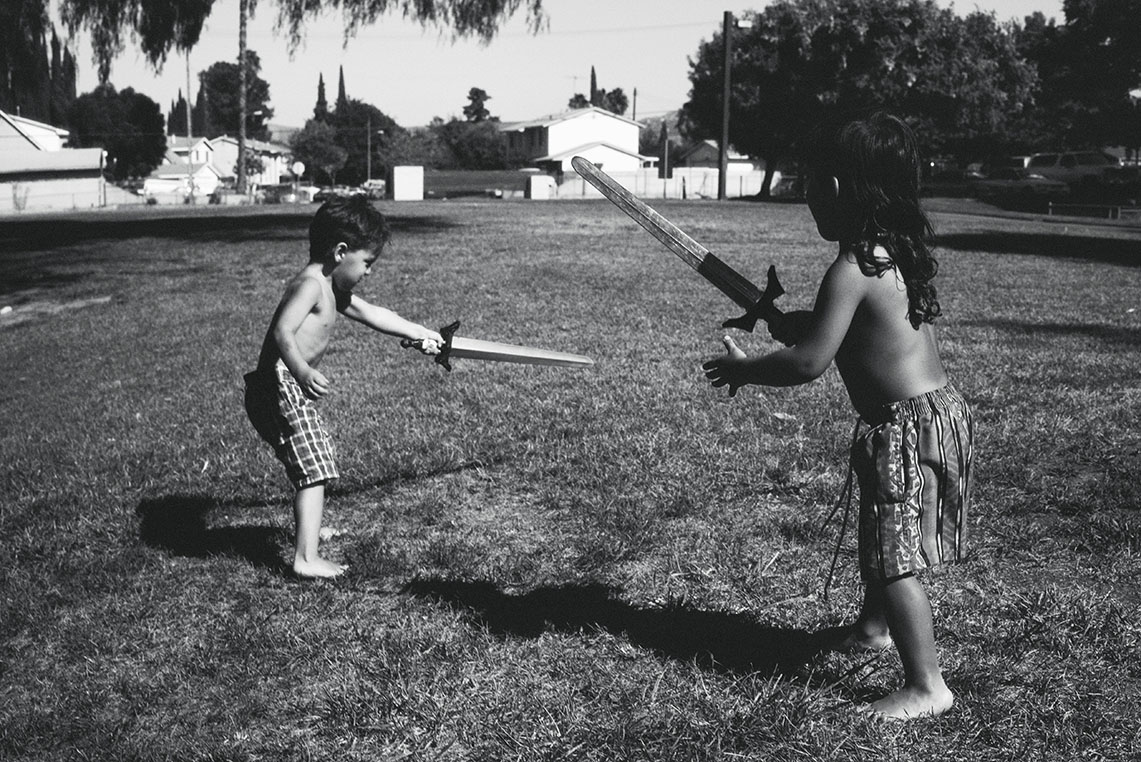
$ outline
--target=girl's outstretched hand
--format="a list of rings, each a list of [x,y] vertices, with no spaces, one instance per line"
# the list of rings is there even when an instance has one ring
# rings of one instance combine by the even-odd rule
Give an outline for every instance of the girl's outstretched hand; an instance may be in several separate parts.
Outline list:
[[[710,360],[703,364],[706,377],[712,382],[713,387],[729,386],[729,396],[734,397],[739,387],[749,382],[744,377],[746,354],[738,347],[730,336],[723,336],[723,342],[727,352],[725,356]]]

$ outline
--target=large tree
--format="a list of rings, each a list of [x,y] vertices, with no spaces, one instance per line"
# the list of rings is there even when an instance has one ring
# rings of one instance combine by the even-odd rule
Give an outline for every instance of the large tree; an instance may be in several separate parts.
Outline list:
[[[337,108],[324,121],[334,129],[335,141],[346,153],[346,161],[338,173],[338,179],[345,184],[357,185],[372,177],[383,177],[391,163],[386,147],[404,131],[395,121],[373,105],[346,96]]]
[[[71,130],[71,144],[78,147],[102,147],[108,152],[108,169],[116,181],[145,175],[161,163],[166,151],[166,139],[164,133],[164,121],[159,105],[148,97],[129,88],[118,92],[109,82],[96,87],[94,91],[79,96],[71,105],[68,116]]]
[[[214,0],[181,0],[174,2],[159,0],[58,0],[61,16],[72,33],[85,30],[91,33],[93,53],[102,81],[108,80],[114,58],[124,50],[127,37],[133,40],[156,68],[161,67],[171,49],[188,50],[197,43],[205,22],[213,10]],[[274,0],[278,12],[277,27],[287,35],[291,50],[296,50],[304,39],[305,23],[335,9],[342,12],[345,40],[351,38],[360,27],[370,25],[387,15],[399,15],[419,22],[426,27],[451,30],[456,37],[475,37],[487,42],[494,38],[501,24],[525,8],[532,31],[539,31],[546,22],[541,0]],[[48,0],[21,0],[45,8]],[[256,0],[245,0],[251,13]]]
[[[1141,0],[1067,0],[1064,4],[1065,23],[1060,25],[1038,13],[1027,18],[1018,36],[1019,50],[1036,66],[1042,84],[1037,105],[1023,126],[1027,137],[1048,148],[1077,148],[1110,145],[1136,146],[1141,140],[1141,112],[1129,94],[1141,86]]]
[[[1015,49],[1013,37],[988,14],[974,13],[963,19],[928,0],[782,0],[753,15],[751,27],[732,33],[729,141],[740,151],[765,160],[768,172],[761,193],[768,191],[776,164],[794,155],[803,136],[819,121],[831,115],[877,107],[891,109],[918,126],[928,153],[966,153],[983,150],[1001,137],[1006,123],[1029,105],[1036,75]],[[690,60],[692,91],[680,117],[680,126],[691,140],[721,135],[725,41],[717,34]]]
[[[238,134],[240,121],[238,95],[240,71],[237,64],[221,60],[199,73],[200,97],[209,104],[209,119],[201,122],[210,126],[204,136],[210,138],[223,134],[234,136]],[[260,77],[260,59],[255,51],[246,50],[246,121],[247,135],[260,140],[269,140],[267,123],[274,113],[269,105],[270,91],[269,84]]]
[[[303,128],[291,137],[290,146],[294,157],[305,165],[307,174],[315,181],[324,181],[331,185],[335,183],[337,174],[347,160],[348,152],[335,141],[337,136],[335,128],[324,122],[311,118]]]

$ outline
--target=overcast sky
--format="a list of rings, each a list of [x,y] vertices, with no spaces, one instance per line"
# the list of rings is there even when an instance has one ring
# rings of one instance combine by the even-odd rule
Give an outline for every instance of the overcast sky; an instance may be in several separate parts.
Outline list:
[[[550,29],[535,36],[527,32],[523,14],[507,24],[489,45],[459,41],[394,16],[385,18],[344,43],[340,15],[332,15],[309,24],[304,45],[290,57],[285,37],[273,31],[277,7],[272,0],[262,0],[248,28],[248,45],[262,59],[261,77],[269,83],[273,123],[300,127],[310,117],[316,99],[318,75],[324,76],[330,106],[336,98],[339,67],[343,67],[348,96],[370,103],[406,127],[426,124],[434,117],[461,116],[470,88],[480,87],[490,95],[489,111],[505,121],[520,121],[563,111],[574,92],[589,93],[591,67],[595,67],[599,88],[624,90],[641,120],[676,109],[689,98],[688,61],[701,43],[719,32],[724,12],[760,8],[762,4],[720,0],[544,0]],[[164,113],[187,85],[187,58],[175,52],[157,75],[128,41],[127,49],[114,63],[110,81],[119,89],[131,87],[158,102]],[[217,61],[237,59],[238,0],[216,0],[198,45],[190,52],[191,92],[197,94],[197,74]],[[1062,0],[979,0],[975,2],[937,2],[965,14],[976,9],[995,12],[1000,20],[1020,19],[1036,10],[1062,21]],[[86,39],[76,44],[80,94],[98,84]]]

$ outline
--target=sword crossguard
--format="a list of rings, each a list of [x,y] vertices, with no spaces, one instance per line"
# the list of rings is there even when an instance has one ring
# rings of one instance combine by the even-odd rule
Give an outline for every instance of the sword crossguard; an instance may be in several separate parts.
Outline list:
[[[767,284],[759,300],[740,317],[728,319],[721,324],[723,328],[735,328],[749,332],[754,330],[757,320],[761,319],[767,322],[783,313],[775,305],[775,300],[785,293],[776,273],[775,265],[770,265],[767,275]]]
[[[443,366],[449,373],[452,369],[450,362],[450,355],[452,347],[452,340],[455,333],[460,325],[460,321],[458,320],[440,329],[439,332],[445,342],[440,351],[435,357],[435,362]]]
[[[439,332],[445,343],[440,349],[439,353],[435,355],[435,362],[445,367],[447,371],[451,371],[450,357],[453,336],[461,324],[458,320],[440,329]],[[401,347],[408,348],[416,347],[420,342],[410,339],[402,339],[400,343]]]

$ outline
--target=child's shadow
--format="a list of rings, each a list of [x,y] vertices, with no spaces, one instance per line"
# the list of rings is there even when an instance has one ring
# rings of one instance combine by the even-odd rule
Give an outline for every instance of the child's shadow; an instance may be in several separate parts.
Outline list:
[[[289,540],[288,533],[280,527],[260,526],[230,526],[211,528],[207,526],[206,515],[220,506],[214,498],[201,495],[172,495],[141,501],[136,509],[140,522],[140,536],[144,543],[180,556],[205,558],[216,555],[232,555],[241,557],[258,566],[285,574],[289,569],[282,556],[282,548]]]
[[[614,598],[612,589],[600,584],[574,585],[538,589],[520,596],[504,593],[489,582],[465,582],[431,579],[414,581],[405,587],[406,593],[451,604],[467,611],[477,622],[496,634],[535,638],[544,631],[577,632],[599,629],[628,638],[631,642],[672,658],[728,672],[794,675],[821,652],[820,639],[804,629],[765,626],[743,615],[678,608],[639,608]]]

